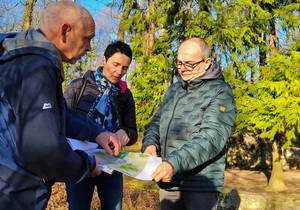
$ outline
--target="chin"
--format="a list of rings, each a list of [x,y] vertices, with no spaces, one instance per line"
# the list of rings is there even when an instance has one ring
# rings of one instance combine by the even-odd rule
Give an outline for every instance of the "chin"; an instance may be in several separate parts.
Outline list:
[[[111,82],[116,84],[117,82],[118,84],[121,79],[117,78],[113,78],[112,77]]]
[[[111,81],[114,85],[115,84],[119,83],[119,80],[113,80]]]
[[[186,81],[191,79],[192,77],[190,74],[189,76],[185,75],[187,76],[181,75],[182,80]]]
[[[74,64],[78,61],[76,60],[72,60],[68,63],[73,64]]]
[[[182,78],[183,81],[189,81],[191,79],[189,78]]]
[[[78,59],[74,58],[69,58],[71,59],[68,58],[63,59],[64,62],[71,64],[75,64],[76,63]]]

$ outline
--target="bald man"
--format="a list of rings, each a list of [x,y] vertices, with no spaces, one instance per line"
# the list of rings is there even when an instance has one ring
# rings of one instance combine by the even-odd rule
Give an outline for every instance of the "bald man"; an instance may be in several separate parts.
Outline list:
[[[68,63],[74,63],[91,48],[90,42],[95,32],[95,23],[89,12],[85,9],[70,1],[61,1],[48,7],[44,13],[39,30],[30,30],[20,33],[0,34],[0,210],[7,210],[36,210],[45,209],[51,192],[51,186],[55,181],[78,182],[87,176],[94,176],[100,173],[96,166],[100,160],[81,151],[73,151],[67,142],[66,136],[83,140],[90,139],[101,145],[108,153],[117,155],[120,150],[120,144],[115,134],[106,132],[97,125],[74,116],[66,107],[62,92],[63,70],[62,60]],[[109,145],[112,145],[113,151]]]
[[[177,82],[169,87],[164,97],[162,104],[145,131],[142,148],[144,152],[154,156],[161,156],[163,160],[162,164],[157,168],[153,175],[153,179],[157,182],[160,188],[160,198],[161,210],[209,210],[216,209],[219,194],[223,189],[223,181],[225,165],[225,144],[233,129],[235,118],[236,110],[232,92],[230,86],[225,82],[221,71],[218,65],[210,59],[210,49],[207,43],[203,40],[199,38],[192,38],[182,42],[178,49],[177,66],[180,77]]]

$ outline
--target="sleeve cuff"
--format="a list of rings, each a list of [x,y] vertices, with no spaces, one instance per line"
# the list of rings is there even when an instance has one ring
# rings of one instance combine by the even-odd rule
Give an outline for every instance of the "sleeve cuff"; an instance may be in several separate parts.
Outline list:
[[[173,173],[174,175],[180,172],[179,168],[179,164],[176,157],[172,156],[169,156],[164,159],[162,160],[168,162],[173,168]]]
[[[83,160],[84,167],[83,165],[84,169],[85,167],[83,175],[81,175],[81,176],[78,180],[77,182],[76,180],[76,184],[80,182],[91,172],[95,169],[96,165],[96,161],[95,156],[91,156],[84,152],[80,150],[74,150],[76,151],[78,155],[80,155]]]
[[[154,145],[156,147],[156,151],[159,156],[160,154],[160,147],[156,144],[152,142],[146,142],[148,143],[143,143],[142,145],[141,152],[144,152],[147,147],[151,145]]]
[[[106,131],[97,124],[90,120],[88,120],[89,123],[89,127],[92,133],[91,134],[91,139],[90,137],[89,141],[94,142],[96,142],[96,137],[101,133]]]

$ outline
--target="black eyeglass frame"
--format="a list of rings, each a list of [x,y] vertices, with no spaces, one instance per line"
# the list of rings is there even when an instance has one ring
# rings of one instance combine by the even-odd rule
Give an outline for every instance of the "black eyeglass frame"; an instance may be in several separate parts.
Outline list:
[[[194,70],[198,65],[204,61],[206,60],[204,59],[201,60],[192,64],[186,63],[180,61],[180,64],[178,61],[176,64],[177,69],[182,68],[182,66],[186,69],[190,71]]]

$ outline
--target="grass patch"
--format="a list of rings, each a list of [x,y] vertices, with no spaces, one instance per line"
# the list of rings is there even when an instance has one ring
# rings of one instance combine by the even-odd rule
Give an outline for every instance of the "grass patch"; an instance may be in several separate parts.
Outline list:
[[[123,147],[124,151],[131,152],[141,152],[142,142],[140,138],[135,144],[131,146],[127,146]]]
[[[158,191],[159,189],[156,183],[152,181],[144,181],[135,179],[124,175],[124,189],[143,190],[149,190]],[[125,150],[123,151],[132,152],[141,152],[142,142],[140,137],[139,139],[135,144],[131,146],[127,146],[123,148]]]
[[[138,180],[133,178],[127,177],[129,176],[124,176],[124,188],[127,189],[144,190],[149,190],[158,191],[159,188],[158,187],[156,183],[152,181],[146,181]]]

